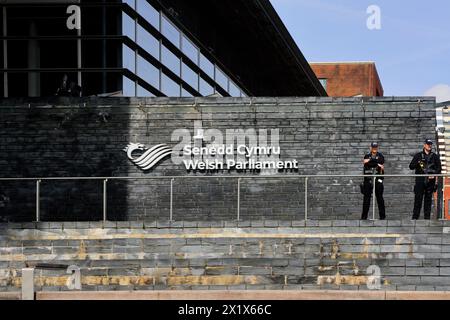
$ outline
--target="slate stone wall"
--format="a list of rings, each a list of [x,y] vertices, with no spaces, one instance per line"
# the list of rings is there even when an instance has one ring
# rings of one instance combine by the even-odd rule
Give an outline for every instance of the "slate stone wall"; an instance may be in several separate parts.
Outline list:
[[[154,169],[145,173],[131,163],[122,150],[129,142],[138,142],[149,146],[166,143],[172,146],[178,142],[171,142],[172,131],[185,127],[193,134],[194,121],[200,121],[205,129],[280,129],[281,160],[297,159],[301,165],[299,171],[280,173],[289,176],[303,174],[362,174],[361,160],[371,141],[378,141],[386,158],[386,173],[407,174],[412,154],[419,151],[425,137],[435,138],[435,100],[428,98],[411,97],[401,98],[384,97],[380,98],[267,98],[131,99],[121,98],[73,100],[1,100],[0,107],[0,177],[121,177],[206,175],[200,172],[190,172],[166,159]],[[238,174],[252,177],[252,172],[231,172],[207,173],[211,179],[174,179],[173,220],[195,221],[232,220],[237,216],[237,180],[221,177]],[[278,180],[268,177],[262,180],[247,179],[241,180],[240,199],[240,218],[244,220],[292,220],[304,218],[304,180],[288,179]],[[131,221],[169,220],[170,202],[170,179],[155,180],[109,180],[107,186],[108,220]],[[103,182],[99,180],[71,181],[44,181],[40,185],[41,221],[93,221],[102,219]],[[359,190],[360,178],[310,178],[308,184],[308,216],[312,219],[355,219],[360,216],[362,200]],[[34,221],[36,181],[4,182],[0,183],[0,218],[5,221]],[[412,209],[412,178],[397,178],[384,181],[388,218],[393,219],[409,216]]]
[[[313,221],[265,221],[220,222],[207,222],[177,221],[170,224],[166,222],[89,222],[0,224],[0,291],[20,291],[22,268],[46,264],[47,269],[35,269],[35,285],[37,291],[67,291],[69,280],[65,267],[76,266],[80,268],[82,291],[198,289],[259,290],[347,290],[450,291],[450,225],[448,221],[345,221],[341,220]]]

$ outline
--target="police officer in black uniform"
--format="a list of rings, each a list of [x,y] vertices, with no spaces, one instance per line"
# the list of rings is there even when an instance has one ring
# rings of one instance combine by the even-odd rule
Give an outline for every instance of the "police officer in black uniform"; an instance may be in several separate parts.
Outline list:
[[[413,215],[412,219],[416,220],[419,219],[421,209],[423,200],[424,198],[424,219],[429,220],[431,216],[432,195],[437,189],[437,184],[436,177],[429,176],[427,177],[416,177],[414,190],[415,196]],[[413,158],[409,166],[411,170],[415,170],[415,174],[441,174],[441,162],[439,157],[436,153],[432,152],[432,147],[433,143],[431,139],[426,139],[423,148],[422,152],[416,154]]]
[[[370,153],[366,154],[363,161],[364,165],[364,175],[371,175],[372,177],[365,178],[362,187],[362,192],[364,196],[363,205],[363,210],[361,219],[365,221],[368,217],[368,214],[370,206],[370,203],[373,192],[373,175],[380,175],[384,174],[384,167],[385,159],[382,153],[378,152],[378,143],[374,142],[371,145]],[[385,179],[381,177],[377,177],[375,181],[375,193],[377,201],[379,212],[380,220],[384,220],[386,216],[385,215],[385,207],[383,195],[384,189],[383,180]]]

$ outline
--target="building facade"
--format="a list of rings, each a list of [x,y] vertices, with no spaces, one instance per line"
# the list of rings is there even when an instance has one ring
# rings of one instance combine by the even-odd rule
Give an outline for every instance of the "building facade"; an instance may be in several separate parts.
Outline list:
[[[359,186],[362,179],[351,177],[318,177],[322,175],[362,175],[361,159],[368,152],[371,141],[378,141],[386,158],[386,174],[410,174],[409,165],[413,155],[423,146],[423,138],[434,135],[436,121],[435,102],[433,98],[406,97],[402,98],[228,98],[222,98],[82,98],[86,108],[60,98],[32,100],[3,99],[1,107],[0,146],[0,178],[31,178],[31,181],[0,181],[0,221],[35,221],[36,208],[36,177],[63,177],[60,181],[42,180],[40,187],[40,220],[45,221],[96,221],[102,219],[103,180],[94,177],[129,177],[125,179],[111,179],[107,182],[106,219],[112,221],[169,220],[171,203],[173,220],[203,221],[236,220],[238,198],[240,205],[240,220],[296,220],[305,218],[305,181],[297,175],[320,175],[308,180],[308,217],[313,220],[344,219],[358,220],[361,214],[362,202]],[[250,148],[264,146],[266,142],[281,149],[273,155],[274,161],[291,162],[297,160],[297,168],[288,167],[269,172],[248,167],[189,168],[174,155],[183,155],[187,161],[212,162],[230,159],[240,163],[242,146]],[[385,198],[389,219],[410,218],[413,203],[412,179],[385,178]],[[130,159],[125,149],[131,143],[144,146],[140,153],[136,147],[135,156],[164,144],[174,152],[162,157],[156,165],[146,169]],[[232,146],[231,152],[210,157],[209,153],[189,154],[179,148],[181,143],[190,147]],[[255,162],[266,160],[267,154],[262,150],[248,157]],[[64,177],[92,177],[92,180],[64,180]],[[247,177],[240,182],[239,197],[236,175]],[[273,178],[274,174],[286,177],[282,179]],[[173,176],[172,199],[170,193]]]
[[[215,95],[236,97],[255,96],[327,96],[318,80],[268,0],[233,1],[233,7],[222,1],[187,1],[176,0],[28,1],[2,1],[1,23],[2,27],[1,58],[3,64],[1,82],[1,96],[6,97],[36,97],[68,92],[72,95],[114,95],[147,97],[160,96],[186,97]]]
[[[319,62],[310,64],[329,96],[338,97],[371,96],[383,96],[384,94],[383,88],[374,62]]]
[[[442,173],[447,175],[448,171],[448,166],[450,154],[448,153],[450,142],[450,114],[449,109],[450,105],[450,101],[444,102],[437,105],[439,107],[436,109],[437,119],[437,128],[436,133],[437,139],[437,147],[441,158],[442,168]],[[444,214],[446,219],[450,219],[450,179],[446,177],[443,182],[442,189],[443,187],[443,198],[436,198],[439,203],[443,202]]]

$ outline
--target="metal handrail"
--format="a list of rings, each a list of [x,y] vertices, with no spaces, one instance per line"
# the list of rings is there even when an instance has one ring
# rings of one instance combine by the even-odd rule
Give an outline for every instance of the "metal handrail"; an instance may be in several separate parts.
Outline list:
[[[173,221],[173,184],[176,179],[237,179],[237,220],[240,221],[240,192],[242,179],[304,179],[305,183],[305,220],[308,220],[308,180],[316,178],[364,178],[373,177],[372,206],[372,220],[375,220],[375,180],[377,177],[398,178],[433,177],[450,177],[450,174],[391,174],[375,175],[353,174],[318,174],[316,175],[260,175],[256,176],[252,175],[239,175],[217,176],[206,175],[198,176],[194,175],[174,176],[141,176],[137,177],[129,176],[105,177],[45,177],[23,178],[0,178],[0,181],[36,181],[36,222],[40,222],[40,186],[43,181],[103,181],[103,221],[107,221],[107,182],[111,180],[170,180],[170,211],[169,221]],[[442,214],[440,219],[444,221],[444,211],[442,207]]]
[[[366,178],[371,175],[355,174],[346,174],[342,175],[336,174],[319,174],[317,175],[260,175],[256,176],[242,175],[229,175],[225,176],[197,175],[163,176],[141,176],[137,177],[129,176],[103,177],[44,177],[16,178],[13,177],[9,178],[0,178],[0,181],[15,181],[58,180],[130,180],[163,179],[209,179],[213,178],[220,179],[266,179],[270,178],[277,179],[287,179],[310,178],[334,178],[332,177],[341,178],[351,177],[358,178]],[[380,176],[385,177],[427,177],[431,176],[436,177],[450,177],[450,173],[448,174],[384,174]]]

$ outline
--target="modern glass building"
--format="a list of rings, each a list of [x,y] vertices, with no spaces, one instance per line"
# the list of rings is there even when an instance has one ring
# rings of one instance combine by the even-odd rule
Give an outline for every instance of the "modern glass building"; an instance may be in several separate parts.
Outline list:
[[[0,90],[3,97],[26,97],[49,96],[57,94],[90,95],[140,97],[166,96],[179,97],[208,96],[212,95],[237,97],[250,96],[326,96],[325,91],[290,36],[268,0],[256,0],[210,1],[154,0],[68,1],[58,0],[39,1],[6,0],[1,3],[2,12],[1,17],[2,34],[1,49],[2,73]]]

